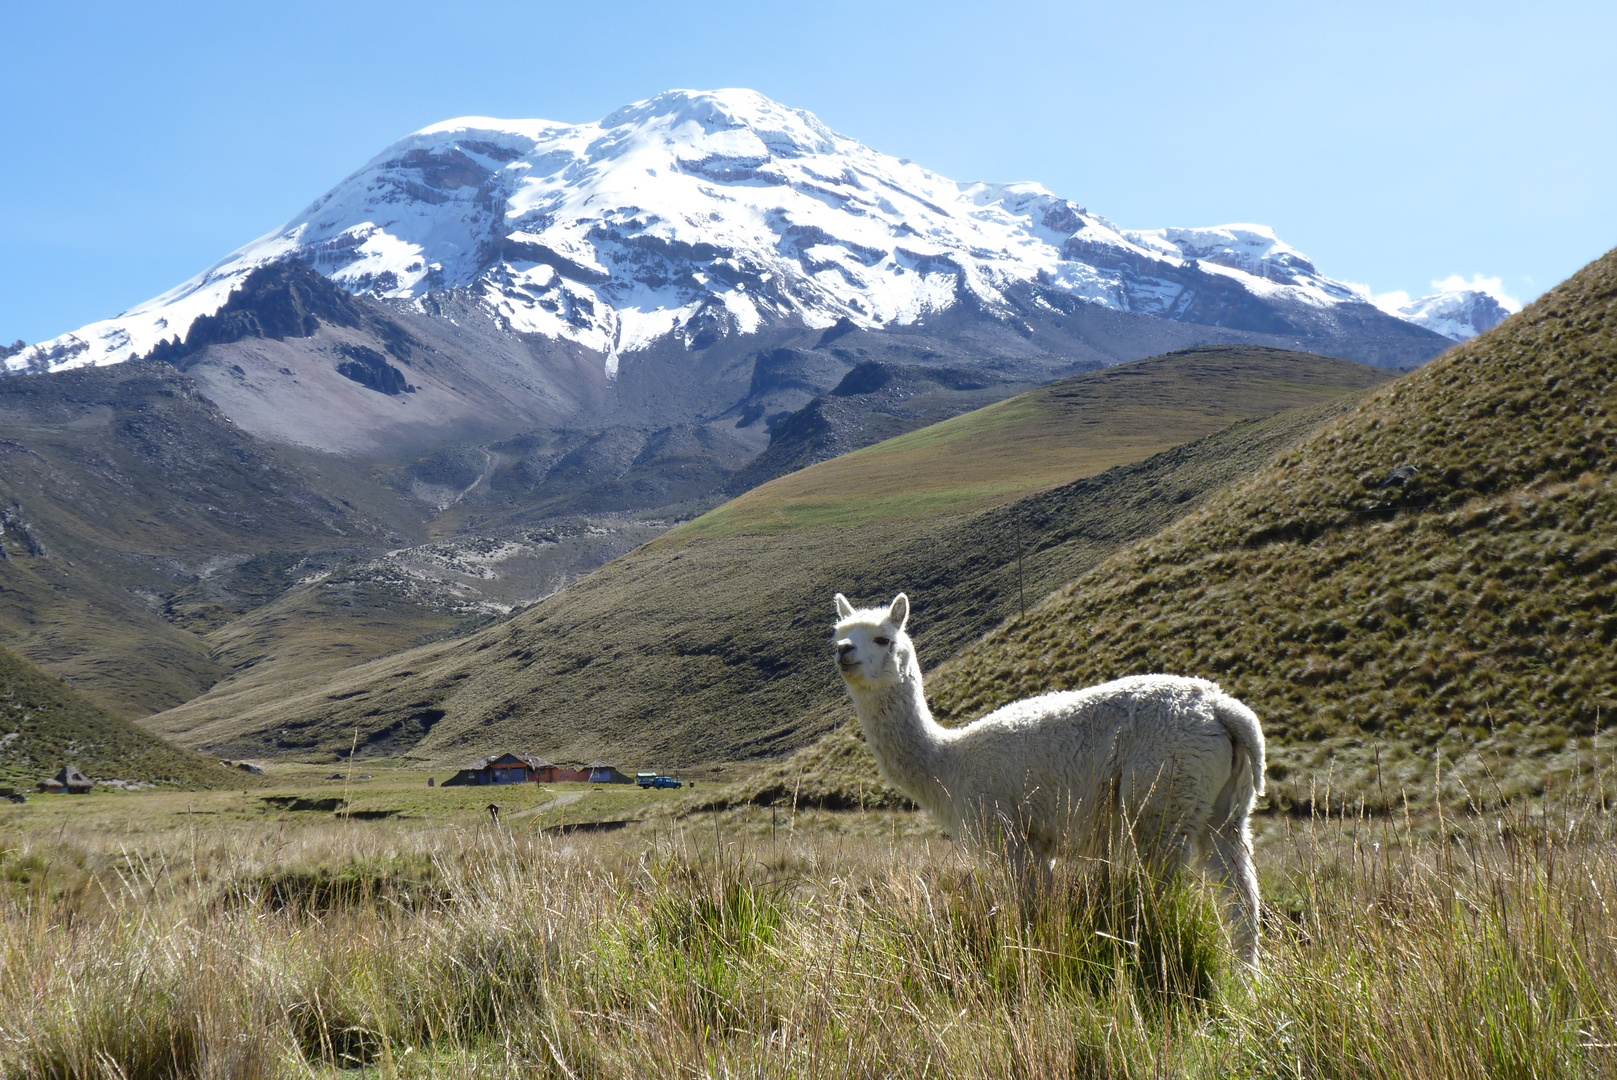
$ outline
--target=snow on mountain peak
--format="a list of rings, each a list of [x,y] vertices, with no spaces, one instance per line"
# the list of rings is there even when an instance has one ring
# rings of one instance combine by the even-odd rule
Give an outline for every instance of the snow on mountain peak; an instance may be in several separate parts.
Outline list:
[[[424,145],[436,145],[446,136],[469,136],[473,138],[492,136],[510,136],[536,143],[557,129],[569,126],[562,123],[542,120],[508,120],[479,116],[464,116],[441,122],[416,131],[399,143],[393,144],[386,153],[394,151],[405,142],[414,139],[429,140]]]
[[[1432,282],[1435,293],[1412,300],[1407,293],[1401,291],[1372,296],[1365,290],[1361,291],[1381,310],[1456,341],[1465,341],[1491,329],[1522,308],[1520,302],[1505,293],[1501,278],[1476,275],[1469,281],[1458,275]]]
[[[713,146],[726,144],[745,153],[760,150],[767,156],[792,157],[808,154],[829,154],[837,152],[839,137],[809,112],[785,107],[754,91],[743,89],[709,91],[670,90],[653,98],[621,108],[602,120],[599,126],[604,129],[654,130],[693,145],[703,141]]]
[[[1319,275],[1312,263],[1260,224],[1129,232],[1036,184],[957,183],[835,133],[814,116],[744,89],[665,92],[588,124],[464,117],[426,127],[394,143],[292,220],[170,292],[119,316],[31,348],[4,361],[8,370],[48,370],[120,362],[188,331],[193,319],[218,309],[247,272],[267,263],[296,258],[353,292],[414,305],[439,290],[460,290],[513,332],[570,340],[601,355],[610,376],[620,355],[672,336],[690,348],[776,324],[828,327],[845,318],[862,327],[912,323],[970,296],[988,311],[1008,311],[1006,289],[1033,284],[1113,308],[1194,321],[1192,284],[1210,273],[1261,297],[1321,307],[1365,301],[1353,288]]]

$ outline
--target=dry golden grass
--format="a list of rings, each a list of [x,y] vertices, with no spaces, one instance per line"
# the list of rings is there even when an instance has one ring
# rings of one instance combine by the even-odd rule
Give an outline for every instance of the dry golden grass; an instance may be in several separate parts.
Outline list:
[[[1264,976],[1247,981],[1233,971],[1207,899],[1191,882],[1162,890],[1118,868],[1069,879],[1071,888],[1027,918],[1009,882],[970,861],[915,813],[730,815],[650,821],[620,834],[553,838],[520,826],[230,820],[114,830],[0,818],[0,1074],[9,1077],[324,1077],[359,1068],[381,1076],[1136,1077],[1600,1077],[1617,1067],[1617,913],[1617,841],[1607,809],[1585,802],[1520,807],[1506,817],[1262,821],[1258,858],[1270,909]]]

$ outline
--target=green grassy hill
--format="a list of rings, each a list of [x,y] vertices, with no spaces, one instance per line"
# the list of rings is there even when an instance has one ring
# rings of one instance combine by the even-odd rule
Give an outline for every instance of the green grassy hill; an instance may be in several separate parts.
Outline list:
[[[795,472],[743,494],[673,534],[673,538],[770,533],[817,525],[847,525],[978,509],[1049,488],[1195,440],[1240,420],[1339,398],[1345,389],[1367,389],[1387,379],[1385,371],[1299,353],[1246,347],[1187,350],[1071,378]]]
[[[114,717],[54,675],[50,675],[0,647],[0,784],[31,792],[37,782],[55,774],[62,765],[74,764],[95,780],[121,780],[192,787],[218,787],[238,782],[239,774],[221,767],[217,762],[173,746],[131,722]]]
[[[147,722],[182,743],[231,754],[345,751],[357,733],[363,749],[451,760],[509,746],[561,759],[606,757],[658,767],[783,753],[831,728],[841,690],[823,662],[833,591],[871,597],[909,588],[926,614],[914,628],[933,657],[952,653],[1017,610],[1128,543],[1154,533],[1193,508],[1206,493],[1243,477],[1387,375],[1350,362],[1271,350],[1242,348],[1191,351],[1083,376],[782,478],[625,556],[516,618],[463,639],[403,652],[336,674],[230,684]]]
[[[1276,748],[1277,799],[1302,803],[1323,799],[1325,784],[1395,806],[1406,791],[1430,792],[1442,752],[1450,794],[1483,802],[1539,789],[1592,762],[1590,735],[1617,719],[1617,418],[1617,251],[1589,266],[1500,327],[1374,393],[1345,416],[1290,449],[1262,474],[1212,498],[1178,524],[1095,568],[945,666],[931,686],[940,715],[964,721],[1016,697],[1140,672],[1165,671],[1214,677],[1258,711]],[[1383,480],[1405,463],[1420,469],[1402,489]]]

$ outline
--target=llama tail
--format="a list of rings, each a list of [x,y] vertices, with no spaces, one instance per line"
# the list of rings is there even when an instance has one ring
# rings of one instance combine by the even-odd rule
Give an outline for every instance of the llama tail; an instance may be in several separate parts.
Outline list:
[[[1220,796],[1215,814],[1216,820],[1225,821],[1235,818],[1245,818],[1256,798],[1265,792],[1265,743],[1258,717],[1241,702],[1229,696],[1221,696],[1214,705],[1215,714],[1233,740],[1234,759],[1231,777]]]

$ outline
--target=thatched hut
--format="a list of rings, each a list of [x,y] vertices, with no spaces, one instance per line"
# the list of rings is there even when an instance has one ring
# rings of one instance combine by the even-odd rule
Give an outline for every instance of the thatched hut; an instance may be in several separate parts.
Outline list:
[[[68,765],[63,767],[54,777],[40,783],[39,788],[42,792],[51,793],[84,794],[93,790],[94,782],[75,766]]]

